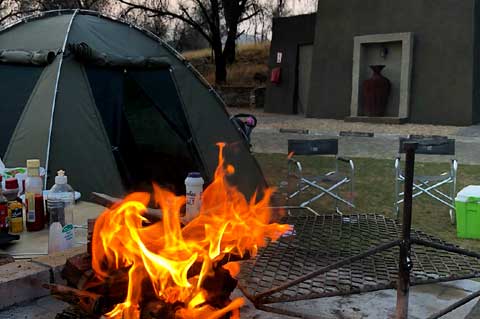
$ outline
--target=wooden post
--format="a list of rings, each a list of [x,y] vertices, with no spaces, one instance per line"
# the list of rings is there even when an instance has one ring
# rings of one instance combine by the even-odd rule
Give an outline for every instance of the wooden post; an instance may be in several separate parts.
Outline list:
[[[410,286],[410,271],[412,266],[410,257],[411,241],[412,202],[415,155],[415,151],[418,145],[417,143],[412,142],[410,143],[405,143],[404,145],[406,153],[405,176],[404,195],[404,203],[402,235],[400,246],[399,267],[397,290],[396,319],[408,319],[409,290]]]

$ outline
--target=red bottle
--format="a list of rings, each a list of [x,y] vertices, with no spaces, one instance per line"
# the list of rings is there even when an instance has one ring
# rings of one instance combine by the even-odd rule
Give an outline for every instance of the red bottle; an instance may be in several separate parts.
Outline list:
[[[35,193],[34,208],[32,209],[28,200],[27,201],[27,211],[34,212],[35,215],[34,218],[27,219],[26,224],[27,231],[31,232],[32,231],[39,231],[44,229],[45,224],[45,220],[44,205],[43,196]]]

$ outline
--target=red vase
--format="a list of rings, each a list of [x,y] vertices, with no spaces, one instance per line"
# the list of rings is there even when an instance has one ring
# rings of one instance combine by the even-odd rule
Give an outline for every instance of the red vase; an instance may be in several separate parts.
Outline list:
[[[380,73],[386,65],[371,65],[370,67],[373,72],[372,78],[368,79],[363,82],[363,91],[364,103],[363,107],[364,113],[367,116],[377,117],[385,115],[387,105],[390,94],[391,84],[389,80]]]

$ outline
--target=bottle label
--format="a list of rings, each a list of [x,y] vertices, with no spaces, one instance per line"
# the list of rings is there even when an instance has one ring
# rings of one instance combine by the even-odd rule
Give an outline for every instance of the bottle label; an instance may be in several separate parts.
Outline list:
[[[22,208],[21,204],[17,203],[14,204],[9,206],[9,213],[10,219],[18,218],[22,218],[23,216]]]
[[[201,205],[202,191],[201,191],[197,193],[190,190],[186,193],[186,221],[190,221],[196,217],[199,213]]]
[[[33,223],[36,221],[35,214],[35,193],[34,193],[29,192],[25,194],[27,205],[27,222],[29,222]]]
[[[65,245],[64,249],[68,249],[72,247],[73,247],[74,239],[74,228],[72,224],[68,224],[64,226],[62,230],[62,233],[64,237],[64,241]]]
[[[9,203],[8,207],[9,211],[10,223],[10,231],[13,233],[19,233],[23,231],[23,205],[16,201],[14,201]]]

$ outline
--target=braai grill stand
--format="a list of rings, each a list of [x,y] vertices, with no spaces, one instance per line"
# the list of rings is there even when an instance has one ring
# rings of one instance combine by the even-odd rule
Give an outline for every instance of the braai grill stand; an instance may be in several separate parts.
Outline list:
[[[272,242],[260,252],[256,259],[243,265],[239,280],[239,286],[243,293],[261,310],[304,318],[320,318],[279,307],[269,306],[268,304],[288,302],[318,298],[344,295],[397,288],[396,319],[408,319],[409,285],[434,283],[480,277],[480,254],[463,249],[411,228],[412,214],[412,200],[415,154],[416,149],[421,142],[423,147],[443,142],[434,140],[429,141],[405,143],[406,158],[403,224],[398,226],[395,221],[380,215],[354,215],[346,216],[330,215],[293,217],[289,214],[283,222],[294,225],[294,233],[282,237],[276,242]],[[439,318],[480,296],[480,290],[464,298],[443,310],[431,315],[428,319]]]

